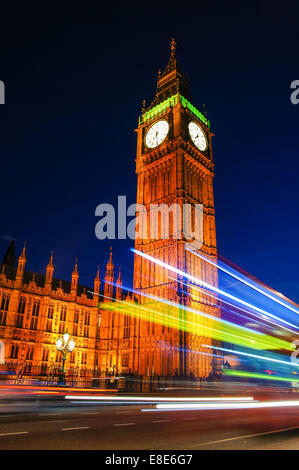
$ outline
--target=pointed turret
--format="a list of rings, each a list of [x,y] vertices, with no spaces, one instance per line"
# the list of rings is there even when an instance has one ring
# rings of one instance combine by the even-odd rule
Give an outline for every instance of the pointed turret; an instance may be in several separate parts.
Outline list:
[[[45,283],[45,287],[51,288],[53,276],[54,271],[53,258],[53,251],[52,249],[50,259],[46,269],[46,276]]]
[[[100,286],[101,282],[99,274],[99,267],[98,265],[97,274],[94,280],[94,293],[97,294],[99,294],[100,290]],[[96,296],[98,301],[98,296],[96,294]]]
[[[121,300],[122,298],[122,286],[123,282],[121,278],[121,270],[119,267],[119,274],[118,278],[116,282],[116,298],[117,300]]]
[[[192,100],[188,79],[183,74],[178,64],[175,52],[176,50],[176,43],[173,37],[170,44],[170,57],[167,65],[163,72],[159,69],[158,73],[157,82],[157,89],[155,98],[148,108],[144,108],[142,114],[148,111],[152,108],[156,106],[160,103],[173,96],[178,94],[178,93],[188,100]]]
[[[77,268],[78,266],[78,260],[76,257],[76,260],[74,270],[72,273],[71,288],[71,294],[77,295],[77,291],[79,275]]]
[[[22,252],[18,260],[18,263],[16,277],[16,283],[22,283],[23,278],[25,269],[26,261],[27,263],[26,254],[26,243],[25,241],[24,246]]]
[[[112,247],[110,247],[110,255],[109,260],[106,267],[106,271],[104,281],[105,282],[104,291],[105,299],[106,301],[112,298],[113,294],[114,273],[114,265],[112,259]]]

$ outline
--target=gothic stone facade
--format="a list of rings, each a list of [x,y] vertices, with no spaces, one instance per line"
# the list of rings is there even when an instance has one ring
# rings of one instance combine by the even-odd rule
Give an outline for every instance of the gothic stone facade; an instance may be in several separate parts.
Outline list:
[[[83,374],[133,374],[145,376],[191,376],[205,378],[213,371],[211,355],[213,344],[205,323],[201,322],[196,335],[155,321],[150,318],[140,319],[112,310],[102,308],[103,303],[124,300],[131,305],[138,301],[140,306],[148,303],[146,295],[153,295],[214,316],[218,316],[217,304],[212,304],[205,290],[189,282],[184,286],[181,278],[139,256],[135,256],[134,267],[134,292],[138,293],[136,299],[129,293],[124,297],[120,274],[115,283],[112,251],[106,269],[104,292],[100,292],[99,272],[94,281],[93,293],[79,286],[77,264],[70,284],[53,279],[54,266],[52,256],[47,267],[45,276],[31,274],[25,271],[26,258],[24,249],[19,259],[17,269],[4,263],[0,277],[0,337],[5,343],[6,362],[28,370],[35,368],[41,372],[49,373],[52,367],[60,365],[61,355],[56,350],[55,344],[59,336],[67,330],[74,338],[76,346],[68,361],[68,365]],[[187,80],[180,70],[175,55],[175,44],[173,40],[169,62],[163,73],[159,72],[155,98],[148,107],[143,107],[137,130],[137,153],[136,162],[137,184],[137,202],[148,208],[151,203],[170,205],[177,203],[181,208],[184,203],[203,205],[203,241],[201,253],[213,260],[217,257],[213,186],[214,168],[211,139],[212,135],[205,113],[197,110],[193,104]],[[185,234],[179,240],[171,233],[169,239],[136,238],[135,248],[186,272],[213,286],[217,285],[217,273],[215,269],[185,249]],[[151,147],[146,146],[146,135],[152,125],[161,120],[168,121],[169,133],[158,146]],[[202,151],[193,143],[187,128],[190,122],[197,124],[205,136],[207,147]],[[199,321],[196,313],[188,315],[188,320],[194,324]],[[155,309],[152,302],[150,308]]]
[[[48,375],[61,368],[61,353],[57,351],[56,344],[57,339],[67,331],[74,339],[76,346],[68,359],[68,368],[73,370],[75,374],[83,376],[91,376],[97,363],[96,350],[96,340],[99,333],[98,328],[99,320],[98,297],[100,282],[98,273],[94,283],[94,294],[89,293],[88,289],[78,285],[79,276],[76,263],[70,283],[53,278],[54,267],[52,255],[44,276],[26,271],[26,258],[25,246],[16,267],[10,264],[0,264],[0,338],[3,342],[5,347],[5,363],[2,368],[13,370],[17,373],[40,375]]]
[[[137,151],[136,162],[137,184],[137,202],[146,208],[147,232],[146,238],[136,238],[135,245],[136,249],[198,278],[215,287],[218,282],[216,269],[185,249],[186,239],[184,233],[179,240],[170,233],[169,239],[151,238],[149,231],[149,208],[151,204],[179,205],[182,209],[183,204],[188,203],[194,208],[195,204],[203,204],[203,243],[200,252],[214,261],[217,256],[214,199],[213,194],[214,167],[212,149],[212,133],[204,111],[200,112],[194,107],[187,79],[181,72],[175,56],[175,44],[172,40],[170,58],[167,66],[163,73],[159,71],[155,99],[146,109],[144,104],[137,131]],[[101,322],[105,329],[104,339],[101,344],[103,357],[110,356],[110,360],[118,373],[122,373],[124,369],[136,374],[147,376],[190,376],[207,378],[214,368],[211,355],[213,343],[208,330],[208,324],[202,321],[195,334],[152,321],[150,313],[147,320],[111,313],[103,311]],[[147,305],[151,311],[155,311],[155,304],[149,299],[149,295],[169,300],[215,317],[220,314],[216,303],[211,303],[206,291],[189,282],[186,288],[179,276],[140,256],[135,254],[134,271],[134,292],[140,292],[139,303]],[[169,127],[168,135],[157,145],[148,146],[146,142],[147,133],[154,124],[165,120]],[[205,136],[207,144],[205,150],[200,150],[191,140],[188,128],[190,122],[197,124]],[[188,321],[194,324],[199,323],[199,316],[188,312]],[[157,233],[162,234],[161,218],[158,222]],[[187,317],[183,308],[181,315]]]

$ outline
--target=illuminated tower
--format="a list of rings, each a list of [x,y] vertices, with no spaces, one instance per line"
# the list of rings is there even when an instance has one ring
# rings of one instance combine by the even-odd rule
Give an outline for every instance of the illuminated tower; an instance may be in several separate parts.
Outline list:
[[[48,264],[46,269],[45,286],[45,290],[47,291],[51,291],[52,285],[53,275],[54,271],[53,256],[53,252],[52,250],[50,260]]]
[[[110,247],[110,255],[109,260],[106,266],[106,271],[104,281],[105,285],[104,286],[104,301],[108,301],[113,298],[114,270],[114,265],[112,259],[112,247]]]
[[[184,204],[191,205],[191,229],[195,225],[195,204],[202,204],[203,216],[203,227],[201,253],[215,259],[217,254],[213,186],[214,168],[210,124],[204,111],[197,108],[193,105],[188,81],[179,68],[175,54],[176,44],[172,38],[170,59],[163,73],[158,73],[156,94],[152,103],[146,108],[144,103],[137,131],[137,153],[136,162],[137,184],[137,203],[145,207],[147,215],[142,218],[138,229],[139,235],[147,230],[147,236],[136,238],[135,245],[136,249],[213,285],[217,285],[217,273],[207,263],[186,250],[186,243],[189,239],[181,224],[172,226],[174,214],[169,216],[169,235],[166,239],[162,237],[165,221],[161,213],[154,221],[156,232],[150,232],[154,227],[149,215],[150,204],[164,204],[167,208],[176,203],[182,210]],[[160,324],[150,320],[134,320],[134,335],[139,339],[135,343],[131,356],[132,371],[144,375],[193,375],[197,377],[207,377],[212,370],[212,361],[210,356],[201,352],[209,353],[212,349],[201,346],[213,344],[202,324],[195,335],[169,327],[167,322]],[[145,295],[152,295],[182,304],[181,314],[182,325],[185,319],[184,306],[216,316],[217,312],[204,291],[189,283],[185,286],[179,276],[140,256],[135,254],[134,269],[134,288],[146,296],[140,296],[140,302],[153,306],[153,301]],[[199,317],[195,314],[189,314],[188,320],[197,323]]]
[[[71,294],[74,298],[77,296],[77,292],[79,275],[77,267],[78,267],[78,260],[76,259],[75,267],[73,273],[72,271],[71,284]]]

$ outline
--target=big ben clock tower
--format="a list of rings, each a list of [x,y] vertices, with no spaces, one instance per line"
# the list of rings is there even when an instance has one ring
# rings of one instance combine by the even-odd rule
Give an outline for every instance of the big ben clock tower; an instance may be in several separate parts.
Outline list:
[[[176,43],[172,38],[170,59],[163,73],[159,71],[155,98],[147,108],[143,107],[137,130],[137,151],[136,162],[137,184],[137,203],[144,206],[148,214],[152,204],[170,206],[175,204],[182,208],[184,204],[189,204],[193,208],[200,203],[203,210],[203,236],[200,251],[204,256],[215,259],[217,255],[213,187],[214,167],[212,149],[210,124],[205,114],[193,105],[188,82],[178,66],[175,53]],[[134,335],[137,340],[132,359],[132,370],[142,375],[157,375],[161,376],[190,375],[197,377],[207,377],[212,370],[212,362],[208,347],[212,342],[197,314],[192,312],[187,319],[193,323],[200,323],[195,335],[149,320],[135,320]],[[136,254],[134,264],[134,289],[141,293],[141,303],[150,303],[153,310],[152,296],[168,300],[197,311],[217,316],[217,308],[209,300],[206,291],[196,285],[184,282],[179,276]],[[186,250],[186,233],[176,234],[171,230],[168,238],[161,237],[163,221],[160,217],[157,231],[158,237],[153,238],[150,229],[150,220],[147,226],[147,236],[136,238],[135,249],[164,262],[212,285],[217,285],[217,274],[210,264]],[[182,231],[181,224],[177,231]]]

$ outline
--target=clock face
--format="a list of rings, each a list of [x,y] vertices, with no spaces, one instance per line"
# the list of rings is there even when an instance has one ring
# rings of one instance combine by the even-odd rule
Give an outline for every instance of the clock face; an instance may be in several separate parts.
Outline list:
[[[165,120],[161,120],[157,122],[147,131],[145,142],[148,148],[154,148],[161,144],[162,142],[166,137],[168,133],[169,129],[169,125],[167,121]]]
[[[199,150],[204,151],[207,149],[207,141],[204,133],[200,126],[198,125],[194,122],[190,122],[188,126],[190,136],[193,142],[198,148]]]

